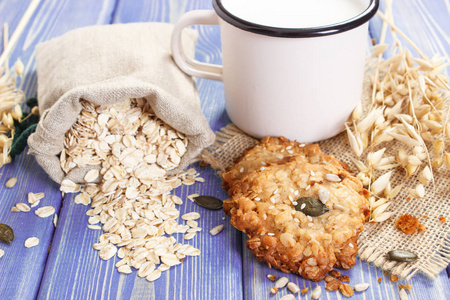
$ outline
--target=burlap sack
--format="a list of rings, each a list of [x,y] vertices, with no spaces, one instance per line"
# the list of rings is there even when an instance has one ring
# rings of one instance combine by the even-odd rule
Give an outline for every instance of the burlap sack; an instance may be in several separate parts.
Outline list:
[[[37,161],[54,181],[60,183],[66,176],[60,166],[58,155],[63,149],[64,135],[75,122],[81,110],[80,98],[98,105],[109,105],[125,99],[145,97],[158,117],[166,123],[187,136],[188,140],[188,148],[177,171],[182,169],[195,160],[201,150],[214,142],[214,134],[200,108],[199,98],[194,80],[185,74],[174,64],[170,52],[170,39],[173,26],[165,23],[135,23],[88,27],[71,31],[62,36],[43,43],[36,47],[36,59],[38,79],[38,101],[41,118],[35,133],[28,139],[29,153],[34,155]],[[185,30],[182,39],[187,56],[193,57],[197,33],[192,30]],[[78,183],[83,182],[83,178],[88,169],[75,168],[66,177]]]
[[[380,223],[366,223],[364,231],[360,234],[358,242],[358,252],[360,259],[369,262],[382,269],[400,277],[409,279],[416,274],[420,272],[434,279],[438,273],[444,270],[450,262],[450,226],[440,221],[439,216],[449,217],[450,213],[450,200],[449,196],[450,180],[450,169],[442,167],[434,171],[435,185],[429,184],[426,189],[426,196],[422,199],[413,199],[409,198],[408,188],[414,188],[418,182],[416,177],[408,179],[404,171],[399,168],[391,177],[392,186],[404,185],[401,193],[393,200],[389,210],[396,213],[390,219]],[[216,133],[216,142],[202,152],[202,160],[210,164],[220,172],[233,164],[233,159],[240,156],[247,148],[255,146],[259,141],[247,135],[231,123]],[[335,137],[319,142],[320,148],[326,153],[346,162],[356,171],[351,159],[354,155],[349,145],[346,133],[342,133]],[[401,214],[409,214],[418,218],[426,228],[425,232],[407,235],[396,228],[395,221]],[[386,260],[385,253],[396,249],[405,249],[413,251],[419,256],[418,260],[412,263],[403,263]],[[371,84],[366,79],[363,98],[363,107],[369,107],[371,99]],[[386,149],[386,155],[395,155],[395,149],[402,145],[395,143]],[[380,148],[386,146],[381,144]]]

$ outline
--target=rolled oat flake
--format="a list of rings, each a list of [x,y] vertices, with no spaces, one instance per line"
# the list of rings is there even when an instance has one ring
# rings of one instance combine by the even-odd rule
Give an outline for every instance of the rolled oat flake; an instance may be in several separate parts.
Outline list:
[[[0,224],[0,242],[10,245],[14,239],[15,238],[13,230],[11,227],[5,224]]]
[[[198,196],[193,198],[194,200],[194,202],[203,207],[212,210],[217,210],[222,209],[223,205],[223,204],[222,200],[212,196]]]
[[[398,250],[393,250],[387,253],[386,256],[389,260],[392,260],[400,262],[412,262],[418,259],[418,256],[414,253],[407,250],[404,250],[400,249]]]
[[[329,211],[329,210],[320,200],[310,197],[303,197],[296,200],[297,204],[294,206],[295,210],[300,211],[309,216],[310,216],[314,217],[319,216]]]

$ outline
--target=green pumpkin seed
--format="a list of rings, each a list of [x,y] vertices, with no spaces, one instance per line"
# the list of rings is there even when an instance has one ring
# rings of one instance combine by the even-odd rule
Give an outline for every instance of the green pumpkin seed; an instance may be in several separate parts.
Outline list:
[[[386,256],[389,260],[392,260],[400,262],[410,262],[414,261],[418,259],[418,256],[414,253],[407,250],[395,250],[388,252]]]
[[[1,224],[0,222],[0,242],[10,245],[14,239],[14,234],[13,229],[9,226],[5,224]]]
[[[329,211],[329,210],[320,200],[310,197],[302,197],[297,200],[297,205],[295,205],[295,209],[302,212],[307,215],[315,217],[315,216],[319,216]]]
[[[194,202],[203,207],[212,210],[217,210],[222,209],[223,205],[223,204],[222,200],[212,196],[198,196],[193,198],[194,200]]]

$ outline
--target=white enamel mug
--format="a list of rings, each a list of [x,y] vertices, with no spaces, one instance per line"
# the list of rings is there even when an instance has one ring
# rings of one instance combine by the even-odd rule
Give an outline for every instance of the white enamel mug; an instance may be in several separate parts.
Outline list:
[[[314,142],[334,136],[343,130],[344,124],[361,98],[363,81],[369,19],[375,14],[380,0],[213,0],[214,10],[198,10],[185,13],[176,24],[172,37],[172,52],[174,60],[181,70],[190,75],[223,81],[225,93],[226,109],[231,121],[242,130],[258,138],[268,135],[285,137],[302,142]],[[181,29],[194,24],[220,25],[221,33],[223,66],[203,63],[187,58],[184,54],[180,39]]]

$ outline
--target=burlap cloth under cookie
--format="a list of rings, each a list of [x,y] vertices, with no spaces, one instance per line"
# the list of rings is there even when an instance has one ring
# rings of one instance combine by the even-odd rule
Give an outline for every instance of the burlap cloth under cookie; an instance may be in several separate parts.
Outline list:
[[[435,188],[430,183],[426,188],[426,196],[422,199],[407,200],[408,196],[407,188],[413,188],[418,183],[415,178],[406,180],[407,176],[404,171],[398,170],[393,174],[391,182],[393,187],[401,183],[405,184],[403,190],[395,199],[388,210],[395,212],[394,216],[382,223],[366,223],[364,231],[359,237],[358,246],[360,259],[372,263],[376,266],[408,280],[419,271],[434,279],[450,262],[450,232],[448,224],[440,222],[438,216],[450,217],[450,201],[449,197],[450,177],[450,171],[444,167],[434,170],[435,182]],[[202,153],[202,160],[210,164],[215,168],[222,171],[233,163],[233,158],[237,157],[242,154],[244,150],[257,144],[257,140],[245,134],[231,123],[216,133],[216,142]],[[347,163],[356,170],[350,158],[355,157],[349,145],[346,132],[319,143],[321,149],[327,154],[333,155],[337,158]],[[420,222],[426,226],[426,231],[411,235],[407,235],[395,228],[395,221],[401,214],[409,214],[418,218]],[[419,259],[413,263],[401,263],[386,260],[383,255],[394,249],[408,249],[418,254]],[[371,91],[370,82],[366,80],[362,100],[363,104],[370,104],[371,98]],[[391,143],[385,154],[393,155],[393,151],[398,145]],[[384,147],[383,144],[375,149]]]
[[[192,162],[203,149],[214,142],[214,134],[201,110],[199,98],[194,80],[185,74],[174,64],[170,53],[170,41],[173,25],[162,23],[134,23],[87,27],[71,31],[62,36],[40,44],[36,48],[36,58],[38,81],[38,101],[41,118],[35,133],[28,140],[30,152],[54,181],[61,182],[66,176],[61,168],[57,155],[62,151],[65,134],[75,122],[82,108],[79,100],[84,99],[98,105],[108,105],[131,98],[146,98],[157,116],[170,126],[186,135],[189,143],[180,165],[175,172],[184,168]],[[184,30],[182,40],[187,56],[194,57],[197,32],[193,30]],[[78,183],[83,182],[85,173],[91,168],[74,168],[66,177]]]

